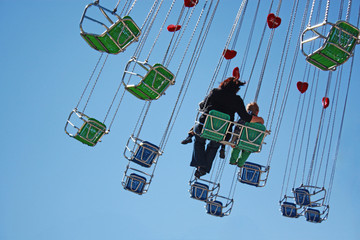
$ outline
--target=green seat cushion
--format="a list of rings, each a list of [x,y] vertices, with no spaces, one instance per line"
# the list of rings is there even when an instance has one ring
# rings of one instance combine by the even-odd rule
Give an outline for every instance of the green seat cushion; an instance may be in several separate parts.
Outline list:
[[[246,127],[242,130],[238,144],[236,147],[243,150],[251,152],[256,152],[260,151],[262,142],[265,136],[265,132],[266,128],[263,124],[259,123],[252,123],[246,122],[244,125],[252,128],[246,128]],[[255,129],[250,129],[253,128]]]
[[[201,137],[218,142],[224,140],[228,129],[230,117],[228,114],[223,113],[216,110],[211,110],[206,118],[203,129],[201,135]]]
[[[88,121],[84,122],[84,123],[78,132],[74,137],[74,138],[87,145],[91,146],[95,146],[96,144],[104,134],[106,130],[106,126],[104,124],[93,118],[89,118]]]

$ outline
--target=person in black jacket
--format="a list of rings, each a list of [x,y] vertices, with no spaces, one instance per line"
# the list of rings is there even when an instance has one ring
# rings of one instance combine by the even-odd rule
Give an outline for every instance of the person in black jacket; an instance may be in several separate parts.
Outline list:
[[[211,90],[208,96],[199,104],[202,112],[208,114],[212,110],[216,110],[224,113],[230,115],[230,121],[234,121],[234,116],[236,112],[239,115],[241,119],[247,122],[253,122],[255,121],[260,122],[264,120],[261,117],[253,116],[247,113],[242,98],[237,93],[241,86],[245,84],[234,77],[229,77],[220,83],[219,87]],[[206,115],[204,114],[200,116],[199,121],[202,124],[198,124],[194,127],[195,137],[194,146],[191,164],[189,165],[197,168],[194,176],[198,178],[210,172],[214,158],[215,158],[217,151],[221,144],[218,142],[210,140],[210,141],[206,146],[206,139],[199,136],[201,132],[203,123],[205,123]]]

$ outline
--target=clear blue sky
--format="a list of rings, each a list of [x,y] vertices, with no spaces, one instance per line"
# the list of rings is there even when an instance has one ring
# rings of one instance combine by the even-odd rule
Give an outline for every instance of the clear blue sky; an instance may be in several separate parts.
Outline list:
[[[198,102],[204,98],[241,1],[237,0],[225,0],[221,1],[188,92],[163,154],[160,158],[149,192],[141,196],[122,189],[121,182],[127,162],[123,155],[123,151],[141,110],[142,102],[127,92],[110,133],[103,137],[103,141],[92,149],[65,135],[64,128],[68,115],[77,103],[84,87],[99,56],[98,52],[90,48],[80,36],[79,23],[83,10],[88,1],[52,0],[16,1],[0,0],[0,21],[2,33],[0,40],[1,57],[0,64],[0,91],[2,132],[0,158],[0,240],[43,240],[152,239],[288,239],[340,239],[355,240],[359,237],[360,212],[357,205],[360,195],[359,174],[360,164],[357,157],[360,110],[358,105],[359,75],[359,54],[355,56],[353,74],[338,161],[330,205],[329,219],[321,224],[308,223],[303,218],[291,219],[280,216],[279,201],[287,154],[299,94],[294,83],[291,88],[284,120],[273,157],[268,183],[265,188],[256,188],[238,183],[234,198],[235,202],[230,216],[219,218],[205,214],[204,203],[190,198],[188,182],[193,170],[189,165],[193,145],[182,146],[180,142],[194,122]],[[125,52],[109,57],[89,108],[92,116],[101,120],[120,81],[125,65],[135,50],[136,43]],[[265,119],[268,111],[266,107],[270,100],[290,16],[292,1],[284,1],[280,13],[282,24],[276,31],[258,102],[262,109],[261,114]],[[153,104],[142,133],[143,138],[156,144],[160,142],[181,82],[184,69],[177,77],[177,82],[169,92]],[[251,0],[237,46],[238,56],[232,60],[229,71],[240,64],[256,2]],[[268,10],[270,1],[264,1],[260,7],[254,38],[249,55],[254,56]],[[141,26],[152,0],[138,0],[130,16]],[[161,62],[170,34],[164,31],[150,59],[150,64]],[[293,82],[302,81],[306,61],[300,54]],[[251,156],[253,161],[265,164],[270,144],[266,144],[262,153]],[[297,39],[304,1],[300,1],[297,24],[294,30],[293,45]],[[350,23],[356,25],[359,1],[353,1]],[[335,3],[330,6],[329,21],[337,21],[339,8]],[[183,1],[178,0],[168,23],[173,24]],[[326,86],[327,74],[322,72],[319,85],[320,97]],[[165,14],[163,10],[154,24],[154,35],[158,31]],[[116,0],[100,0],[107,8],[114,8]],[[257,85],[251,85],[246,103],[252,100]],[[250,59],[244,75],[245,81],[251,69],[252,62]],[[289,65],[296,50],[293,46],[289,53]],[[258,78],[261,65],[255,69],[254,83]],[[343,69],[348,76],[350,60]],[[178,47],[179,52],[185,48],[186,43],[181,43]],[[231,184],[225,177],[222,187]],[[176,68],[179,59],[175,58],[172,68]],[[234,167],[227,164],[226,170],[232,172]],[[264,39],[266,43],[270,32],[268,28]],[[221,80],[222,72],[216,80],[216,86]],[[316,111],[321,112],[320,99]],[[274,1],[273,13],[279,1]],[[345,89],[347,77],[341,83]],[[341,118],[343,114],[340,110],[336,117]],[[272,136],[268,136],[267,143],[272,142]],[[314,129],[318,123],[318,118],[314,123]],[[324,13],[323,5],[321,19]]]

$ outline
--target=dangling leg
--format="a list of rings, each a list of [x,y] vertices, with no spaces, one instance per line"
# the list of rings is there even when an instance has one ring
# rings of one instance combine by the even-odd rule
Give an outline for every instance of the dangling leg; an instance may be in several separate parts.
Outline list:
[[[243,150],[242,149],[241,154],[238,160],[238,163],[237,163],[239,167],[242,167],[248,158],[250,156],[251,152]]]
[[[203,175],[206,173],[202,172],[204,174],[200,174],[199,169],[205,167],[206,163],[206,156],[205,147],[206,139],[204,138],[198,137],[200,136],[195,135],[194,147],[192,156],[192,160],[190,164],[190,166],[198,168],[197,169],[196,173],[195,171],[195,175],[198,179],[201,175]],[[199,127],[198,124],[195,128],[195,131],[199,132]]]
[[[183,144],[184,144],[184,145],[192,142],[192,138],[194,135],[193,129],[192,127],[188,133],[188,136],[180,143]]]
[[[215,141],[211,141],[208,144],[206,148],[206,159],[205,166],[204,168],[207,173],[209,173],[211,169],[213,161],[215,158],[217,151],[221,144]]]
[[[194,146],[191,164],[189,165],[195,167],[203,166],[206,164],[204,164],[206,160],[205,143],[206,139],[196,136],[195,137]]]
[[[221,144],[220,154],[220,158],[223,159],[225,158],[225,145],[223,144]]]
[[[235,165],[237,164],[237,160],[239,156],[240,152],[240,149],[236,148],[233,148],[231,153],[230,162],[231,165]]]

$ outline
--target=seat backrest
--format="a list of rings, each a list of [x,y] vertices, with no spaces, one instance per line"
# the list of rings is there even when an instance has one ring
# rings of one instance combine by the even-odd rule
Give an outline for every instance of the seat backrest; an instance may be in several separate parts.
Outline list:
[[[305,215],[306,221],[317,223],[320,223],[322,221],[320,211],[318,209],[308,208],[307,210],[306,208]]]
[[[123,49],[127,47],[133,40],[136,40],[133,38],[137,38],[140,34],[141,33],[139,28],[130,16],[124,16],[122,20],[122,24],[119,24],[116,28],[112,28],[109,32],[109,36],[110,34],[116,41],[120,46]]]
[[[132,161],[144,167],[150,167],[158,155],[159,149],[159,147],[149,142],[145,141],[144,141],[139,144],[139,145],[133,156],[131,157],[131,161]]]
[[[304,188],[296,188],[295,191],[294,190],[296,204],[300,205],[301,206],[309,206],[311,203],[310,198],[310,194],[308,190]]]
[[[344,63],[350,56],[356,44],[356,39],[359,34],[359,30],[347,23],[342,21],[336,23],[331,29],[329,33],[327,38],[326,45],[321,52],[323,54],[340,64]]]
[[[242,168],[241,166],[241,171],[240,182],[251,185],[256,186],[256,187],[259,186],[261,173],[262,166],[261,165],[249,162],[245,162],[244,166]]]
[[[91,146],[95,146],[96,144],[104,134],[106,130],[106,125],[97,120],[93,118],[89,118],[88,120],[84,122],[82,126],[74,137],[74,138],[87,145]]]
[[[163,94],[163,93],[171,83],[173,83],[174,76],[167,68],[162,65],[158,63],[154,65],[150,71],[146,74],[143,80],[143,83],[150,87],[154,92],[150,97],[152,98],[150,99],[156,99]],[[151,97],[154,93],[155,96]]]
[[[244,124],[248,127],[243,127],[237,147],[238,148],[251,152],[256,152],[260,151],[263,140],[265,136],[266,127],[263,124],[259,123],[252,123],[247,122]]]
[[[117,40],[121,34],[125,27],[123,21],[119,18],[115,23],[110,26],[108,30],[104,31],[103,33],[99,35],[93,34],[82,34],[82,36],[88,43],[91,46],[95,49],[102,52],[106,52],[111,54],[115,54],[119,53],[122,49],[122,48],[117,41]]]
[[[337,45],[343,48],[348,52],[352,52],[356,44],[360,30],[348,23],[343,21],[338,21],[332,28],[329,33],[328,37],[327,42],[336,44]]]
[[[211,110],[207,116],[204,125],[201,135],[201,137],[211,140],[216,141],[221,141],[225,139],[226,133],[229,127],[229,123],[230,117],[229,115],[216,110]]]
[[[142,194],[143,193],[146,182],[146,178],[137,174],[133,173],[131,173],[130,176],[127,176],[126,184],[125,185],[125,189],[126,189],[133,192],[138,194]]]
[[[156,63],[144,78],[144,82],[150,86],[155,90],[158,92],[163,92],[166,87],[171,83],[174,78],[174,75],[165,67],[162,64]]]
[[[281,205],[281,211],[283,216],[293,218],[297,218],[298,216],[297,211],[296,204],[289,202],[283,202]]]
[[[190,193],[191,197],[192,198],[203,201],[206,201],[208,197],[209,190],[209,186],[205,184],[197,182],[195,182],[195,183],[191,185],[191,189]]]
[[[206,206],[207,213],[211,215],[222,217],[223,215],[222,208],[223,210],[223,205],[221,201],[213,200],[209,200],[211,201],[207,201]]]

